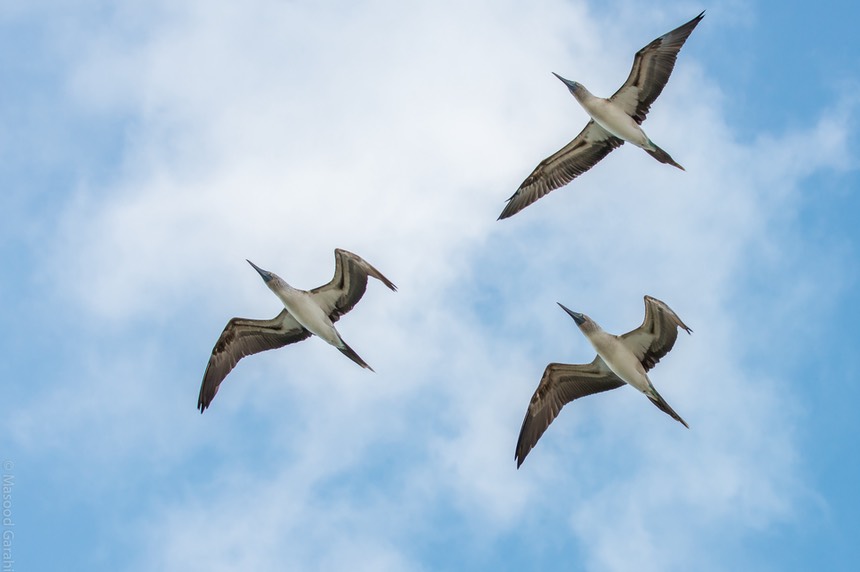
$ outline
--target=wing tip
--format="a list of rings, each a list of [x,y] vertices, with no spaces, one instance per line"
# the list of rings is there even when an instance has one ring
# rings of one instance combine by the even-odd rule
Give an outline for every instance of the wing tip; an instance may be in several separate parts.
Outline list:
[[[198,409],[202,415],[206,409],[209,408],[214,398],[218,391],[218,386],[216,386],[214,390],[210,395],[206,388],[206,384],[205,379],[201,387],[198,399],[197,409]]]
[[[516,462],[516,468],[518,471],[525,459],[528,455],[531,449],[530,447],[525,447],[521,437],[520,441],[518,441],[515,453],[514,458]]]
[[[496,220],[499,221],[509,218],[524,208],[524,206],[519,206],[515,205],[514,200],[519,190],[507,200],[507,203],[502,211]]]
[[[373,277],[379,281],[389,289],[394,292],[397,292],[398,290],[397,286],[380,272],[371,266],[373,273],[368,274]]]
[[[669,311],[674,318],[677,326],[683,328],[690,336],[693,332],[693,330],[683,322],[677,314],[664,302],[652,296],[645,294],[644,299],[646,306],[650,302],[654,302]]]
[[[370,276],[374,277],[395,293],[397,290],[397,286],[372,265],[360,256],[352,252],[342,248],[334,248],[335,256],[343,255],[348,256],[358,261],[360,266],[363,266],[364,271]]]

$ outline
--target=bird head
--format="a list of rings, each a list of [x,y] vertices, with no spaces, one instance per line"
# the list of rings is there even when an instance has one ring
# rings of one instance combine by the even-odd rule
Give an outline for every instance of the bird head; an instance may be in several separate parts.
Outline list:
[[[275,284],[282,280],[275,274],[259,267],[249,260],[246,259],[249,264],[258,272],[266,284],[271,288]]]
[[[570,92],[575,96],[577,95],[577,92],[583,89],[583,86],[577,82],[563,78],[563,77],[553,72],[553,76],[554,75],[567,86]]]
[[[597,327],[596,325],[588,316],[581,313],[575,312],[569,309],[560,303],[557,304],[567,313],[571,316],[582,331],[589,331]]]

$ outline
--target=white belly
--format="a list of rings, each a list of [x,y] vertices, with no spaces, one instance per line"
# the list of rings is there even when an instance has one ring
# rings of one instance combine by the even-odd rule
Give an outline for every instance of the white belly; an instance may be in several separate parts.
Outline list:
[[[300,325],[335,347],[341,347],[340,338],[331,321],[321,308],[315,304],[309,295],[303,291],[295,291],[288,293],[278,293],[285,307]]]
[[[598,339],[591,340],[594,348],[610,369],[619,377],[627,383],[642,392],[646,391],[650,385],[646,373],[638,358],[616,338],[608,334],[605,334]]]
[[[598,98],[593,98],[583,106],[592,119],[611,134],[641,148],[651,148],[649,139],[640,126],[629,115],[606,99]]]

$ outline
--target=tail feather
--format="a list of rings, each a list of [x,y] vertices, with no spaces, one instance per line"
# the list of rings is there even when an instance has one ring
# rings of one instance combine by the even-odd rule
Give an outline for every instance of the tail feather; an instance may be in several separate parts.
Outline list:
[[[369,369],[371,371],[375,372],[372,367],[367,364],[350,346],[341,340],[343,347],[338,347],[339,350],[353,361],[363,368]]]
[[[662,411],[666,413],[689,429],[689,427],[685,421],[681,418],[652,386],[649,392],[646,394],[652,402],[656,406]]]
[[[658,146],[654,145],[654,149],[650,150],[646,149],[649,154],[657,160],[662,163],[669,164],[678,168],[685,171],[684,167],[674,161],[670,155]]]

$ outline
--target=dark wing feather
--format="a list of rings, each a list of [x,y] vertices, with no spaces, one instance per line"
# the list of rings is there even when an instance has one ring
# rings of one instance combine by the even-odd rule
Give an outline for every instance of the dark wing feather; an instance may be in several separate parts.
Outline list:
[[[311,336],[311,332],[303,328],[285,309],[276,318],[269,320],[256,320],[241,318],[232,318],[226,326],[214,347],[202,381],[198,402],[198,408],[202,413],[210,404],[223,380],[243,357],[264,351],[279,348],[305,339]]]
[[[537,389],[532,397],[522,425],[515,453],[518,468],[565,404],[582,397],[614,389],[622,386],[626,383],[612,372],[598,355],[590,364],[574,365],[552,363],[547,366]]]
[[[613,150],[622,145],[624,141],[612,135],[590,119],[580,134],[558,152],[543,160],[523,182],[518,189],[509,199],[498,220],[510,217],[552,191],[565,185],[595,165]]]
[[[691,329],[684,324],[674,311],[663,302],[650,296],[645,296],[645,317],[641,326],[634,330],[620,336],[621,341],[638,357],[647,372],[655,366],[672,348],[677,338],[678,327],[682,328],[689,333],[693,333]]]
[[[640,124],[644,121],[651,105],[664,89],[673,70],[678,53],[693,30],[704,16],[704,12],[685,24],[654,40],[636,54],[631,72],[623,86],[609,99],[619,105]]]
[[[369,275],[383,282],[391,291],[396,291],[396,286],[375,268],[359,256],[342,249],[335,249],[336,264],[334,276],[330,282],[309,292],[315,301],[329,316],[332,322],[336,322],[340,317],[350,311],[364,295]]]

